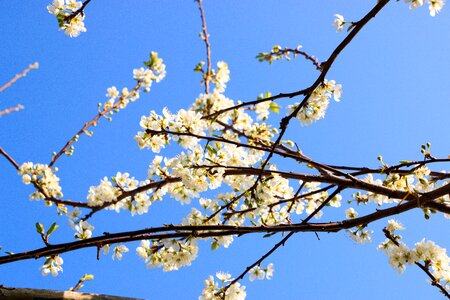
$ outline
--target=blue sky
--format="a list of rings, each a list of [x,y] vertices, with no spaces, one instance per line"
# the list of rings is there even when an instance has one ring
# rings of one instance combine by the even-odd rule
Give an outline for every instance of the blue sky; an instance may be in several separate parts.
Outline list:
[[[92,138],[82,137],[75,147],[73,157],[62,157],[57,164],[65,197],[84,202],[89,186],[97,185],[100,179],[122,170],[142,180],[153,157],[151,152],[138,149],[133,137],[139,129],[139,118],[151,110],[160,111],[166,106],[172,111],[187,107],[202,91],[199,75],[191,70],[204,56],[204,45],[198,37],[201,27],[198,9],[194,1],[94,0],[86,9],[86,32],[73,40],[57,30],[56,19],[46,11],[46,1],[0,2],[0,38],[0,83],[4,82],[37,60],[41,66],[0,95],[0,110],[21,103],[27,109],[0,118],[0,145],[20,163],[28,161],[46,163],[82,125],[96,114],[98,102],[105,102],[106,87],[133,87],[132,70],[147,60],[149,51],[157,51],[167,65],[167,78],[114,117],[112,123],[102,119]],[[337,60],[327,77],[344,85],[341,103],[331,103],[326,118],[308,127],[302,127],[295,121],[286,135],[298,143],[303,152],[316,160],[328,163],[377,167],[377,155],[381,155],[391,165],[401,159],[421,159],[419,145],[431,141],[433,156],[447,157],[450,144],[446,128],[450,126],[449,110],[450,91],[447,86],[450,75],[450,14],[447,6],[435,17],[430,17],[426,6],[411,12],[404,2],[392,2],[363,30]],[[230,67],[231,76],[226,95],[235,100],[252,100],[260,93],[269,91],[274,94],[299,90],[311,84],[319,74],[302,57],[289,62],[259,63],[254,56],[278,44],[293,48],[301,43],[304,50],[324,60],[347,33],[336,33],[332,25],[334,13],[340,13],[348,20],[357,20],[369,11],[375,1],[205,1],[204,5],[211,39],[213,63],[224,59]],[[441,299],[439,292],[427,283],[425,275],[417,269],[409,267],[401,277],[388,265],[386,256],[375,248],[384,239],[381,233],[385,220],[370,226],[375,232],[372,244],[355,245],[345,233],[321,234],[319,241],[314,234],[298,234],[266,261],[275,263],[275,277],[270,281],[241,282],[247,286],[248,299],[349,299]],[[238,238],[230,248],[211,252],[207,243],[202,244],[199,255],[191,267],[168,273],[148,268],[135,254],[136,242],[129,245],[130,251],[121,262],[113,261],[109,255],[96,262],[95,248],[64,254],[64,273],[56,278],[42,277],[39,270],[44,260],[27,261],[1,266],[0,285],[67,290],[85,273],[95,274],[95,281],[87,283],[83,291],[152,299],[196,299],[203,289],[203,280],[221,270],[237,275],[279,240],[279,235],[265,240],[257,235]],[[23,185],[14,168],[4,159],[0,159],[0,244],[4,251],[19,252],[43,246],[33,226],[38,221],[48,225],[56,221],[62,226],[52,237],[55,243],[70,240],[73,234],[64,217],[58,217],[53,209],[27,199],[32,187]],[[132,217],[125,213],[100,212],[92,221],[96,234],[137,229],[180,221],[190,208],[169,199],[151,206],[149,214]],[[426,237],[446,248],[450,247],[447,220],[435,215],[427,222],[418,210],[397,218],[409,229],[402,234],[410,246]],[[286,107],[291,101],[284,98],[279,104]]]

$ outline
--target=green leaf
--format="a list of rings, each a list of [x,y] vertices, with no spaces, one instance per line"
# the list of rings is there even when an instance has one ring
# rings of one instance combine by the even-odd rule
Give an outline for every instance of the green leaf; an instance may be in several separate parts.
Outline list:
[[[212,147],[209,145],[206,146],[206,147],[210,155],[211,154],[217,154],[217,150]]]
[[[278,114],[280,109],[280,107],[277,103],[273,102],[271,102],[269,108],[269,110],[273,112]]]
[[[194,71],[195,72],[202,72],[202,69],[205,63],[206,62],[201,61],[195,66]]]
[[[5,251],[5,253],[9,255],[13,255],[14,253],[15,252]]]
[[[205,158],[205,160],[212,163],[212,164],[216,164],[216,162],[211,159],[207,158]]]
[[[56,16],[58,24],[60,28],[64,26],[65,22],[65,18],[66,16],[62,13],[60,13]]]
[[[59,226],[55,223],[53,223],[50,227],[47,232],[46,237],[49,237]]]
[[[81,279],[81,280],[86,281],[92,280],[94,279],[94,275],[92,274],[85,274]]]
[[[211,246],[211,250],[215,250],[219,248],[219,243],[218,245],[217,241],[213,241],[215,242],[212,242]]]
[[[151,68],[158,63],[160,59],[158,57],[158,53],[156,52],[152,52],[150,53],[150,57],[149,61],[144,62],[144,65],[150,68]]]
[[[351,31],[356,25],[355,23],[351,23],[349,27],[347,28],[347,32]]]
[[[43,235],[45,231],[43,224],[42,224],[38,222],[34,225],[36,226],[36,230],[38,234]]]
[[[267,238],[272,236],[276,233],[274,232],[272,233],[268,233],[264,235],[263,234],[263,238]]]

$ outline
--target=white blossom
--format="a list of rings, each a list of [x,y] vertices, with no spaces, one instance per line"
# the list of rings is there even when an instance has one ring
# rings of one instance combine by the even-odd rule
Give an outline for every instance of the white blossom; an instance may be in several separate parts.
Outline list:
[[[55,277],[60,273],[58,272],[63,272],[63,270],[62,265],[64,261],[63,260],[60,256],[56,255],[57,256],[47,257],[46,256],[46,260],[43,266],[40,267],[42,275],[46,276],[49,274],[53,274],[51,275]]]
[[[336,27],[336,31],[339,32],[341,32],[343,29],[346,22],[345,21],[343,16],[339,14],[335,14],[335,19],[333,23],[333,26]]]
[[[358,214],[353,207],[350,208],[345,211],[346,218],[348,219],[352,219],[357,217],[358,215]]]
[[[122,255],[130,250],[124,245],[116,245],[113,250],[112,260],[113,258],[113,261],[116,257],[120,262],[124,256]]]

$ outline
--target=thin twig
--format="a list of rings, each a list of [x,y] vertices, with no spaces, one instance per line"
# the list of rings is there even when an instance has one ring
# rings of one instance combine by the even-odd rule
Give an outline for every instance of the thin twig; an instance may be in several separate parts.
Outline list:
[[[208,94],[209,92],[209,84],[211,80],[211,48],[209,40],[209,33],[208,35],[206,20],[203,6],[202,4],[203,0],[197,0],[198,3],[201,16],[202,26],[203,39],[205,43],[206,50],[207,66],[206,76],[204,80],[205,80],[205,93]]]
[[[345,220],[337,222],[315,223],[301,224],[285,224],[273,226],[246,226],[224,225],[168,225],[161,227],[149,228],[140,230],[116,233],[109,233],[102,236],[66,243],[58,244],[54,244],[41,248],[5,256],[0,256],[0,265],[23,260],[32,259],[59,254],[85,248],[102,246],[108,244],[127,242],[149,239],[150,240],[155,240],[191,237],[204,238],[237,235],[243,235],[253,233],[299,232],[328,232],[333,233],[341,230],[350,228],[402,213],[417,207],[417,203],[411,201],[403,204],[386,209],[377,211],[371,214],[357,218]]]
[[[0,154],[1,154],[17,169],[15,170],[19,170],[20,166],[19,165],[5,150],[1,147],[0,148]]]
[[[309,88],[298,91],[289,93],[280,93],[280,94],[264,98],[251,101],[247,101],[237,105],[223,109],[208,115],[201,117],[204,119],[213,119],[222,114],[229,111],[241,108],[242,107],[259,104],[260,103],[269,101],[273,101],[277,99],[286,98],[293,98],[300,95],[304,95],[309,92]]]
[[[22,73],[16,74],[14,78],[13,78],[8,82],[2,86],[0,88],[0,93],[14,84],[15,82],[21,78],[25,77],[29,71],[30,72],[33,69],[37,69],[39,66],[38,62],[36,62],[34,63],[29,65]]]
[[[24,106],[20,104],[17,105],[13,107],[8,108],[1,111],[0,112],[0,116],[10,114],[14,112],[20,111],[20,110],[24,109]]]
[[[136,85],[127,95],[123,95],[110,107],[105,108],[101,111],[90,121],[84,124],[84,126],[66,143],[62,149],[53,156],[49,164],[51,168],[59,158],[72,144],[78,140],[79,136],[86,133],[88,128],[92,126],[96,126],[100,118],[107,115],[110,112],[119,107],[126,98],[130,96],[135,95],[141,86],[141,80]]]
[[[360,21],[356,22],[352,30],[336,48],[327,60],[321,64],[322,70],[315,82],[311,85],[303,100],[291,114],[283,118],[280,123],[280,132],[277,139],[273,144],[272,149],[263,163],[260,170],[264,169],[272,157],[277,146],[281,141],[288,127],[289,123],[307,103],[312,93],[324,80],[326,75],[336,59],[339,55],[350,43],[357,34],[371,19],[375,17],[378,13],[390,0],[380,0],[369,13],[366,14]],[[255,183],[255,187],[263,174],[261,173]]]
[[[299,48],[295,49],[288,48],[282,49],[277,50],[277,52],[263,53],[257,56],[258,57],[260,62],[267,60],[268,60],[270,64],[272,61],[271,59],[267,59],[267,57],[279,57],[280,60],[282,56],[285,56],[288,60],[290,59],[289,54],[292,53],[294,57],[298,55],[302,56],[313,64],[317,70],[321,71],[321,65],[318,59],[304,51],[300,50],[301,46]]]

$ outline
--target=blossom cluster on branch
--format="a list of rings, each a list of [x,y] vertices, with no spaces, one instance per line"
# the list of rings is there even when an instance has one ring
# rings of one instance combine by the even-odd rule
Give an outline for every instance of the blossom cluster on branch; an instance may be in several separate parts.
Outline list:
[[[400,273],[404,273],[406,266],[416,264],[428,271],[433,281],[432,284],[441,285],[444,290],[450,290],[450,259],[445,249],[437,245],[433,241],[422,239],[420,242],[416,243],[414,248],[409,248],[405,243],[401,242],[402,236],[394,234],[396,230],[404,230],[403,225],[396,221],[391,219],[385,229],[386,240],[378,246],[378,249],[384,251],[389,257],[389,264]]]
[[[47,6],[49,13],[55,15],[57,19],[60,30],[64,30],[65,34],[71,37],[75,37],[79,36],[81,32],[86,32],[84,21],[85,17],[83,12],[78,10],[84,5],[81,1],[71,0],[54,0],[51,5]]]

